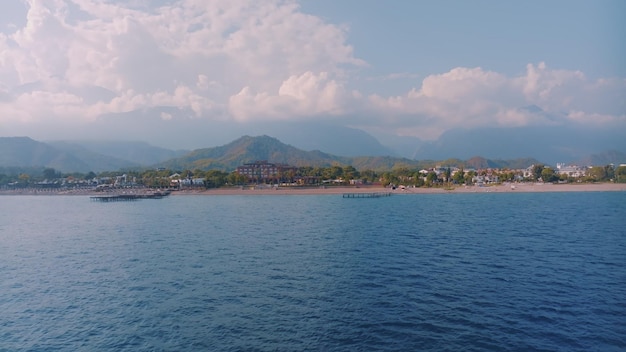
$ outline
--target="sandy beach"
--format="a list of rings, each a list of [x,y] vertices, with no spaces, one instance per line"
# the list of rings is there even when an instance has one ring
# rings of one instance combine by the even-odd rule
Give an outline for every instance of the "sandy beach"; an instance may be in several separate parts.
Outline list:
[[[398,188],[394,189],[377,186],[341,187],[343,186],[313,187],[250,187],[224,188],[204,190],[189,190],[173,191],[170,195],[177,196],[204,195],[208,196],[231,195],[327,195],[353,193],[388,193],[401,195],[420,194],[480,193],[511,193],[534,192],[626,192],[626,184],[605,183],[587,184],[553,184],[531,183],[517,183],[515,184],[505,184],[486,186],[456,186],[448,188]],[[74,190],[58,190],[18,189],[16,190],[0,190],[0,195],[84,195],[102,195],[104,193],[86,189]],[[125,190],[118,193],[129,192]]]
[[[442,188],[396,188],[395,190],[378,186],[358,187],[309,187],[305,188],[299,187],[257,188],[224,188],[198,191],[196,190],[187,190],[173,192],[172,195],[312,195],[358,193],[368,193],[389,192],[393,194],[435,194],[458,193],[486,193],[493,192],[497,193],[526,192],[593,192],[616,191],[626,191],[626,184],[603,183],[593,184],[552,184],[530,183],[520,183],[516,184],[506,184],[480,187],[478,186],[458,186],[446,189]]]

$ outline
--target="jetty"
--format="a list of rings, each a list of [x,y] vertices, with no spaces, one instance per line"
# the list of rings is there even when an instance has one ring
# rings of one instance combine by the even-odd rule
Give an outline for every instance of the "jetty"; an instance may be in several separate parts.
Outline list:
[[[373,193],[345,193],[343,194],[343,198],[374,198],[387,197],[391,196],[392,192],[377,192]]]
[[[138,193],[118,193],[93,196],[89,197],[93,201],[106,202],[129,201],[134,201],[142,199],[159,199],[167,196],[171,193],[168,191],[154,191],[156,192]]]

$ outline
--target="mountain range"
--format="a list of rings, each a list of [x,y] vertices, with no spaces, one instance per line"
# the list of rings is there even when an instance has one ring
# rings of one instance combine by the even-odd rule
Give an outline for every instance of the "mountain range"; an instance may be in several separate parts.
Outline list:
[[[454,158],[466,160],[477,155],[490,159],[512,159],[532,157],[550,165],[558,163],[575,163],[593,154],[599,154],[612,150],[626,152],[626,130],[619,125],[589,124],[585,125],[564,123],[564,116],[549,114],[535,106],[520,107],[520,113],[531,114],[539,121],[551,121],[551,124],[506,127],[497,125],[486,127],[466,126],[462,123],[430,139],[419,138],[411,135],[420,131],[406,131],[406,136],[401,128],[388,132],[360,127],[360,122],[368,116],[352,116],[349,125],[328,117],[312,121],[247,121],[243,123],[219,119],[208,122],[204,119],[194,117],[193,111],[171,107],[156,107],[121,113],[99,116],[93,124],[75,126],[70,130],[52,126],[47,127],[46,133],[37,136],[36,140],[74,140],[77,135],[86,140],[138,140],[147,142],[152,145],[173,150],[183,149],[188,150],[225,145],[245,135],[253,136],[268,135],[302,150],[317,150],[334,155],[351,157],[362,156],[392,156],[418,160],[437,160]]]
[[[609,151],[626,151],[626,131],[619,130],[596,132],[591,128],[585,129],[562,126],[527,126],[512,128],[481,128],[469,129],[459,128],[446,131],[435,141],[419,144],[411,158],[418,159],[429,158],[438,159],[452,157],[464,159],[477,155],[507,159],[532,156],[541,160],[546,164],[567,163],[583,165],[597,164],[597,160],[589,159],[593,155],[599,155]],[[617,158],[610,162],[626,162],[624,159],[613,153]]]
[[[297,166],[329,167],[335,165],[351,165],[358,169],[387,170],[402,167],[417,167],[420,163],[410,159],[394,157],[370,156],[352,157],[338,156],[316,150],[310,151],[305,151],[281,142],[275,138],[263,135],[256,137],[244,136],[226,145],[220,147],[197,149],[181,157],[172,159],[160,164],[158,166],[174,169],[219,169],[225,171],[230,171],[243,164],[260,160]]]
[[[175,151],[153,146],[143,142],[107,141],[57,141],[43,142],[34,140],[28,137],[0,137],[0,168],[51,168],[64,172],[92,172],[112,171],[145,167],[161,162],[165,160],[183,155],[189,151]]]
[[[163,167],[175,170],[212,169],[231,171],[244,163],[260,160],[297,166],[309,166],[326,167],[336,165],[351,165],[360,170],[368,170],[385,171],[400,168],[410,169],[432,167],[436,165],[447,166],[461,166],[467,168],[523,168],[543,162],[533,158],[491,159],[475,156],[465,159],[441,159],[418,160],[394,156],[373,155],[369,156],[340,156],[317,150],[306,151],[289,144],[284,143],[273,137],[264,135],[255,137],[244,136],[222,146],[189,150],[171,150],[153,146],[144,142],[124,141],[57,141],[43,142],[34,140],[28,137],[0,137],[0,171],[19,168],[51,168],[63,172],[96,172]],[[612,163],[618,164],[626,162],[626,155],[618,150],[589,155],[580,161],[578,165],[606,165]]]

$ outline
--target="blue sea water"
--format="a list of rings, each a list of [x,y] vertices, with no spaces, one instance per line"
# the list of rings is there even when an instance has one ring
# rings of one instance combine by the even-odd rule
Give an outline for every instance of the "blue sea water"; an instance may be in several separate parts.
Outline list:
[[[0,196],[0,351],[517,351],[626,351],[626,192],[580,193],[510,193],[403,195],[373,199],[344,199],[336,195],[282,196],[172,196],[162,199],[131,202],[99,203],[82,196]]]

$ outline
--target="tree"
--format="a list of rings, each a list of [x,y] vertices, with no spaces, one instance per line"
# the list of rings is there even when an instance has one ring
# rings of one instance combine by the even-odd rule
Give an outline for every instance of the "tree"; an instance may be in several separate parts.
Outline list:
[[[504,172],[499,173],[500,180],[504,182],[509,182],[514,181],[515,177],[515,173],[513,171],[509,170],[502,171]]]
[[[242,185],[246,183],[248,178],[244,175],[240,174],[236,171],[233,171],[228,175],[227,180],[229,184],[234,185]]]
[[[471,185],[472,183],[472,181],[477,174],[476,171],[472,170],[468,171],[464,178],[467,185]]]
[[[415,172],[413,176],[413,185],[417,187],[422,187],[426,184],[425,183],[423,176],[420,172]]]
[[[346,180],[350,180],[355,179],[359,177],[359,173],[353,166],[349,165],[343,168],[343,174]]]
[[[20,181],[24,183],[28,183],[30,179],[30,175],[29,175],[25,173],[21,173],[18,177]]]
[[[360,175],[369,182],[375,182],[377,181],[379,177],[377,173],[375,171],[371,170],[365,170],[361,172],[360,171]]]
[[[44,178],[50,181],[56,179],[57,177],[57,173],[55,169],[53,168],[46,168],[43,170],[43,174]]]
[[[208,188],[218,188],[226,184],[229,175],[227,173],[217,170],[209,170],[211,171],[207,171],[205,181],[205,187]]]
[[[85,175],[84,179],[87,180],[91,180],[96,177],[96,174],[92,171],[91,171]]]
[[[615,171],[616,182],[625,183],[626,183],[626,166],[619,166]]]
[[[554,182],[554,181],[558,180],[558,177],[553,169],[549,167],[544,167],[541,172],[541,179],[545,182]]]
[[[464,172],[463,168],[460,168],[452,177],[453,181],[458,184],[460,184],[464,183]]]
[[[165,188],[170,186],[171,180],[169,176],[172,172],[169,170],[164,170],[160,171],[154,170],[150,170],[143,172],[140,176],[141,182],[146,186],[156,188]]]
[[[444,173],[445,182],[449,182],[450,181],[451,173],[451,168],[449,167],[445,169],[443,175]]]
[[[332,179],[337,179],[342,177],[343,175],[343,169],[341,166],[335,165],[330,168],[330,174]]]
[[[206,172],[200,169],[195,169],[192,171],[192,175],[196,178],[204,178],[206,176]]]
[[[542,177],[541,176],[542,172],[544,168],[544,165],[542,164],[535,164],[537,165],[532,165],[532,179],[536,181],[537,180]]]
[[[613,166],[611,165],[607,165],[603,168],[605,169],[605,174],[606,180],[610,180],[614,179],[615,175],[615,170]]]
[[[566,182],[570,183],[573,182],[573,178],[571,177],[567,174],[565,173],[561,173],[563,174],[559,174],[558,177],[559,181]]]
[[[589,171],[589,175],[594,181],[598,182],[606,180],[608,175],[607,176],[607,171],[604,167],[598,166],[593,166]]]
[[[381,179],[383,186],[393,185],[397,185],[399,180],[397,176],[394,173],[390,172],[386,172],[382,174]]]
[[[312,176],[323,177],[325,173],[325,169],[321,167],[316,167],[312,169],[310,174],[308,174],[308,176]]]
[[[429,186],[436,182],[438,177],[437,178],[437,174],[433,171],[431,171],[427,174],[426,179],[426,184]]]

